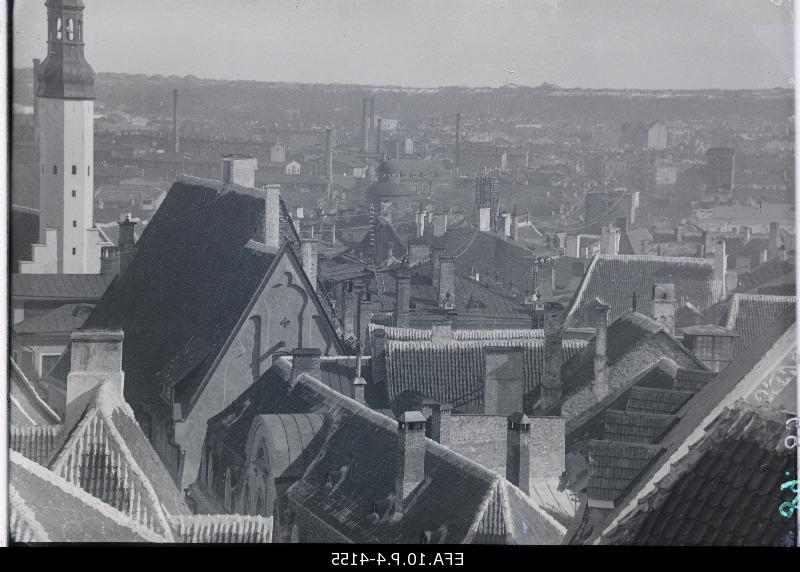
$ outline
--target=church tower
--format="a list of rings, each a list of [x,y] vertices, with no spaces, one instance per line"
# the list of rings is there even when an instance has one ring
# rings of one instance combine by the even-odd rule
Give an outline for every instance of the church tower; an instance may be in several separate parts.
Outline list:
[[[36,127],[39,150],[39,178],[40,244],[33,246],[33,261],[20,263],[20,273],[94,274],[100,271],[100,236],[93,223],[93,157],[94,73],[84,56],[84,5],[82,0],[47,0],[47,36],[48,51],[46,59],[35,66]]]

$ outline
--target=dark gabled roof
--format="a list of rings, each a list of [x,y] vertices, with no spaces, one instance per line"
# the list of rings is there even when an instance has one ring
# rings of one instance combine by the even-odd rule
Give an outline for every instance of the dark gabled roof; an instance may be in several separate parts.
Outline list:
[[[711,371],[693,370],[679,369],[675,380],[674,389],[680,391],[686,391],[695,393],[699,391],[716,376],[715,372]]]
[[[601,440],[591,440],[590,445],[588,498],[604,501],[613,501],[628,490],[634,480],[656,457],[664,449],[657,445]]]
[[[701,310],[707,308],[719,300],[722,292],[722,284],[714,280],[713,261],[699,258],[665,257],[642,255],[596,255],[593,260],[570,306],[566,321],[567,327],[582,327],[590,324],[589,306],[597,296],[611,306],[611,318],[613,319],[631,309],[633,292],[637,294],[637,310],[646,315],[653,315],[652,290],[654,284],[671,283],[675,285],[675,296],[679,305],[690,303]]]
[[[789,311],[794,312],[796,301],[795,296],[780,296],[753,294],[744,294],[734,293],[725,300],[716,304],[703,313],[707,321],[724,327],[738,336],[734,341],[734,356],[747,350],[780,316]]]
[[[121,329],[126,333],[123,366],[126,375],[125,397],[134,407],[171,417],[161,396],[164,385],[175,386],[175,400],[182,403],[184,415],[190,410],[208,372],[215,366],[218,356],[281,256],[293,256],[300,241],[283,206],[281,221],[282,248],[276,252],[253,240],[263,235],[264,195],[262,191],[187,179],[175,183],[137,244],[137,254],[124,273],[107,291],[85,323],[85,327]],[[54,369],[53,378],[64,381],[69,368],[69,349]]]
[[[106,275],[96,274],[11,274],[10,287],[12,298],[17,299],[27,299],[77,301],[95,302],[102,297],[113,278]]]
[[[740,404],[726,410],[713,422],[704,438],[672,468],[670,473],[640,504],[638,508],[603,539],[603,543],[669,546],[779,546],[797,522],[780,515],[778,509],[782,502],[791,501],[791,490],[781,491],[781,484],[796,477],[796,453],[783,445],[786,434],[785,416],[765,409]]]
[[[753,292],[762,287],[774,287],[780,285],[794,285],[796,280],[795,266],[791,263],[777,260],[773,260],[755,267],[750,273],[737,275],[738,284],[737,290],[741,292]]]
[[[694,395],[694,391],[689,391],[673,389],[666,389],[646,387],[633,387],[629,395],[627,405],[627,411],[634,412],[666,414],[672,413],[677,410]],[[714,376],[714,372],[709,372]]]
[[[95,305],[80,303],[66,304],[52,311],[28,318],[11,327],[15,334],[69,334],[72,330],[81,328],[93,309]]]

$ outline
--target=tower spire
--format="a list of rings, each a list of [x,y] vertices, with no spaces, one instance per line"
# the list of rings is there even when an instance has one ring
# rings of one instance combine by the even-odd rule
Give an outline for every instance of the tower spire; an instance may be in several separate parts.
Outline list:
[[[95,99],[94,84],[94,71],[84,57],[84,4],[82,0],[46,0],[48,55],[39,67],[37,81],[38,89],[36,95],[41,97],[86,100]]]

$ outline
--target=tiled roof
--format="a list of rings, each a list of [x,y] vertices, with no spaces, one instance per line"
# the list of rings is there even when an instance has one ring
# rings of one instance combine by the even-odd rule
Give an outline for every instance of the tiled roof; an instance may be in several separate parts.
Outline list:
[[[96,274],[11,274],[10,281],[10,290],[13,298],[51,300],[80,301],[94,302],[100,299],[113,278],[106,275]]]
[[[695,391],[683,391],[672,389],[667,389],[644,387],[633,387],[629,395],[627,405],[627,411],[636,412],[666,414],[672,413],[678,409],[689,399],[694,395]]]
[[[270,414],[305,413],[323,416],[325,421],[318,438],[303,452],[307,461],[303,477],[290,488],[288,494],[297,510],[309,511],[318,520],[335,529],[338,533],[355,542],[418,542],[422,532],[446,530],[443,542],[470,542],[484,518],[488,500],[504,489],[509,503],[502,503],[505,522],[521,519],[527,523],[527,538],[517,534],[514,541],[530,543],[557,543],[565,530],[531,502],[522,502],[508,490],[515,488],[499,476],[430,440],[425,441],[425,483],[414,493],[401,518],[376,519],[372,512],[373,503],[387,498],[394,489],[397,436],[397,423],[355,402],[308,375],[301,375],[293,386],[288,385],[291,372],[290,360],[282,358],[225,410],[209,421],[208,437],[222,442],[225,447],[241,451],[238,456],[243,457],[247,436],[256,417]],[[329,471],[340,471],[347,465],[344,480],[332,491],[327,485]],[[235,411],[236,421],[226,426],[222,422]]]
[[[648,444],[594,440],[590,442],[589,471],[589,481],[588,492],[589,498],[605,501],[613,501],[628,490],[634,480],[655,458],[663,450],[660,446]]]
[[[746,274],[740,274],[737,276],[738,284],[737,290],[744,292],[750,292],[758,290],[758,288],[766,286],[775,286],[781,284],[795,284],[796,277],[794,265],[788,262],[784,262],[777,260],[773,260],[760,265],[756,267],[750,272]]]
[[[597,296],[611,306],[611,320],[631,309],[633,292],[637,294],[637,311],[649,316],[653,314],[652,301],[652,286],[658,283],[671,283],[675,285],[675,296],[679,305],[690,303],[702,310],[720,300],[722,284],[714,280],[713,261],[699,258],[664,257],[644,255],[595,255],[570,307],[566,321],[567,327],[582,327],[590,325],[589,305]]]
[[[711,371],[693,370],[679,369],[676,376],[674,387],[675,390],[684,391],[695,393],[699,391],[716,376],[716,373]]]
[[[478,406],[483,403],[483,380],[485,364],[484,348],[489,345],[523,349],[523,373],[526,410],[532,410],[538,398],[540,382],[544,371],[544,338],[529,339],[505,339],[454,341],[445,345],[434,344],[429,341],[417,341],[405,342],[388,340],[386,344],[386,390],[394,409],[401,411],[406,399],[412,399],[414,394],[449,403],[456,407],[465,406]],[[581,340],[563,340],[563,361],[566,362],[587,345]]]
[[[482,341],[544,339],[544,329],[518,329],[484,330],[465,329],[465,330],[452,330],[453,341]],[[395,327],[383,327],[386,340],[405,341],[430,341],[432,336],[432,329],[401,328]],[[370,326],[370,331],[374,330],[376,326]]]
[[[175,183],[138,242],[136,255],[126,271],[107,291],[83,327],[121,329],[125,331],[123,366],[126,375],[125,398],[137,408],[146,408],[156,415],[171,416],[161,396],[163,386],[172,384],[175,388],[175,399],[183,404],[183,413],[188,414],[202,382],[253,298],[258,293],[277,258],[283,251],[288,255],[299,248],[299,240],[282,202],[281,221],[282,250],[277,253],[252,240],[256,229],[263,228],[264,210],[263,191],[191,179]],[[68,350],[54,369],[52,376],[63,384],[69,367]]]
[[[166,514],[181,514],[189,512],[182,495],[147,438],[142,432],[130,408],[109,381],[98,386],[82,416],[72,428],[67,427],[64,439],[49,465],[52,472],[83,489],[101,501],[134,519],[139,523],[161,535],[169,535],[170,526]]]
[[[634,443],[655,443],[676,420],[674,416],[641,412],[608,410],[605,416],[605,438],[610,441]]]
[[[10,534],[13,541],[22,542],[162,542],[168,539],[152,531],[121,512],[100,501],[80,488],[12,450],[9,454],[9,476]]]
[[[73,330],[81,328],[95,305],[80,303],[66,304],[50,312],[28,318],[16,324],[12,328],[15,334],[38,334],[69,333]]]
[[[705,436],[640,503],[636,510],[627,517],[604,539],[604,543],[670,546],[773,546],[781,542],[796,522],[779,514],[778,508],[782,501],[790,500],[791,490],[781,491],[780,484],[796,477],[796,453],[783,445],[786,432],[785,417],[770,411],[740,404],[724,411],[709,428]]]
[[[794,313],[796,300],[795,296],[779,296],[744,294],[733,294],[731,297],[726,319],[724,326],[739,336],[734,341],[734,355],[741,353],[751,346],[782,314],[789,312]]]

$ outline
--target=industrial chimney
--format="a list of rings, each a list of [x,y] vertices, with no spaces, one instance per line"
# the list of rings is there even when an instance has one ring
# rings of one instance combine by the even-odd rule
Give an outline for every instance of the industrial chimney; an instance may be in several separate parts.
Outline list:
[[[458,171],[460,160],[461,133],[461,113],[457,113],[456,118],[455,148],[455,155],[454,164],[456,172]]]
[[[366,153],[369,152],[369,132],[368,117],[367,113],[368,109],[368,98],[364,96],[362,103],[362,142],[361,146],[362,148],[362,152]]]
[[[179,128],[178,123],[178,89],[173,89],[173,135],[174,151],[176,155],[180,153]]]

